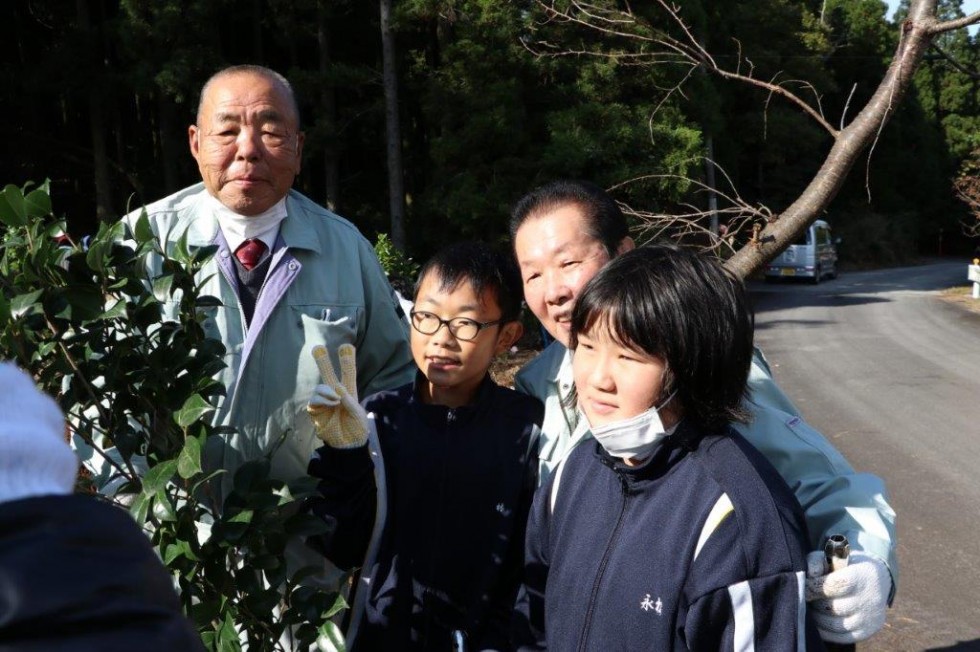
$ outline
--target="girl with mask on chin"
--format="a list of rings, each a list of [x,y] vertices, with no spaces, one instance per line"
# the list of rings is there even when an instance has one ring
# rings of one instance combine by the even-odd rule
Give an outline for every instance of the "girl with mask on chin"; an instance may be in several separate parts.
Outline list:
[[[823,649],[805,608],[804,577],[807,536],[801,508],[776,470],[729,425],[747,418],[742,404],[752,353],[753,319],[742,285],[711,258],[670,246],[649,246],[620,255],[587,283],[573,310],[570,343],[581,428],[589,428],[594,438],[585,440],[564,461],[536,495],[528,526],[525,569],[526,597],[519,606],[517,634],[521,649],[586,650],[776,650]]]

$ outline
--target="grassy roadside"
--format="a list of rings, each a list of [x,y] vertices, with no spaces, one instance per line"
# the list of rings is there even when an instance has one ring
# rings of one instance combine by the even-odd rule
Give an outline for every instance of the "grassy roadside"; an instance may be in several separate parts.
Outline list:
[[[951,303],[957,304],[973,312],[980,313],[980,299],[972,299],[972,284],[964,286],[949,288],[939,293],[940,298]]]

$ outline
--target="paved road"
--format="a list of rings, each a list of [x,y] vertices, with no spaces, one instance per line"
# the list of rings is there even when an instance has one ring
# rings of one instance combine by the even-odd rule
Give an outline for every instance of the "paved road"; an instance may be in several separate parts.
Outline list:
[[[883,633],[858,648],[860,652],[938,650],[980,650],[980,315],[937,298],[937,290],[966,283],[966,263],[959,260],[906,268],[846,274],[817,286],[750,283],[757,313],[756,340],[768,357],[778,382],[797,404],[804,416],[841,450],[856,469],[884,477],[898,516],[900,574],[899,593]]]

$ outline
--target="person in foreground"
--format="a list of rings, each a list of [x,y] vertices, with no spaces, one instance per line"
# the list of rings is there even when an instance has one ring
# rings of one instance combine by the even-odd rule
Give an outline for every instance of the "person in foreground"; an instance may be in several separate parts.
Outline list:
[[[533,640],[525,649],[640,650],[823,649],[819,636],[808,616],[804,596],[806,529],[801,508],[776,470],[728,424],[749,418],[742,404],[752,355],[753,319],[741,284],[710,259],[670,246],[652,246],[629,251],[608,265],[586,285],[571,314],[570,346],[578,405],[584,417],[577,427],[589,430],[594,439],[573,450],[536,495],[528,527],[526,555],[527,599],[522,605]]]
[[[309,406],[326,445],[317,450],[308,471],[319,480],[320,495],[312,509],[336,525],[324,552],[340,568],[362,567],[362,576],[353,599],[347,641],[353,650],[449,650],[457,637],[471,650],[508,649],[513,606],[520,583],[525,526],[537,480],[537,437],[544,410],[538,400],[496,385],[487,373],[494,356],[510,348],[522,334],[520,278],[512,260],[481,245],[464,243],[444,249],[424,265],[416,286],[410,345],[419,370],[414,383],[369,397],[360,409],[349,373],[338,379],[327,361],[324,384],[318,386]],[[340,352],[341,370],[350,353]]]
[[[895,514],[889,505],[883,481],[874,475],[856,472],[822,435],[804,421],[791,401],[778,388],[760,351],[756,350],[752,359],[744,407],[752,417],[750,424],[732,423],[733,427],[768,459],[791,488],[804,510],[810,534],[811,568],[818,576],[807,581],[807,598],[824,641],[850,643],[868,638],[882,628],[899,577],[895,548]],[[625,217],[614,200],[603,190],[588,182],[559,180],[540,187],[524,196],[513,209],[510,230],[523,278],[525,298],[530,309],[557,341],[522,369],[515,379],[515,388],[543,400],[546,408],[539,455],[542,482],[576,445],[589,438],[589,429],[576,429],[578,417],[574,398],[571,355],[568,350],[571,311],[584,285],[610,260],[634,248]],[[824,541],[833,534],[845,534],[851,544],[851,562],[845,569],[819,575]]]
[[[147,652],[204,651],[201,640],[181,611],[172,581],[147,539],[127,512],[90,496],[73,494],[79,463],[65,439],[65,420],[55,401],[37,389],[29,376],[11,363],[0,363],[0,650],[23,652],[96,652],[139,649]]]

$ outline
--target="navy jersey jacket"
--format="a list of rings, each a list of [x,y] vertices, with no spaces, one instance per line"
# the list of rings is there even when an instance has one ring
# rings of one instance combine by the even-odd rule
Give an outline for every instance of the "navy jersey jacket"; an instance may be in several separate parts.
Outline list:
[[[377,394],[364,401],[365,410],[375,419],[385,474],[387,520],[373,536],[381,536],[377,556],[364,570],[370,582],[362,619],[358,623],[352,649],[356,652],[379,650],[450,650],[452,629],[465,630],[471,649],[508,649],[514,600],[521,583],[526,522],[536,484],[538,431],[544,412],[539,400],[496,385],[487,375],[471,405],[453,409],[420,402],[415,384]],[[361,566],[371,538],[378,498],[373,467],[367,448],[339,450],[321,446],[310,465],[310,474],[321,479],[315,511],[337,523],[325,553],[340,568]]]
[[[801,509],[787,486],[764,458],[732,429],[721,435],[703,437],[684,421],[642,466],[630,467],[607,454],[595,440],[579,446],[537,494],[528,525],[526,561],[527,594],[519,621],[526,649],[577,650],[774,650],[823,649],[815,628],[810,624],[804,599],[806,532]]]

